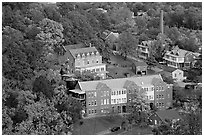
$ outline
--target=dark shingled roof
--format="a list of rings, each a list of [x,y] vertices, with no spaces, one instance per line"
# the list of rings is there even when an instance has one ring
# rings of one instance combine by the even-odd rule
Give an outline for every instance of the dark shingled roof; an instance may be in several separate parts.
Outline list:
[[[136,66],[149,66],[145,63],[147,62],[139,62],[133,61],[133,64]]]
[[[165,121],[165,119],[171,120],[176,119],[182,119],[178,112],[172,109],[168,110],[160,110],[156,112],[156,113],[162,121]]]
[[[97,51],[98,50],[94,47],[89,47],[85,48],[73,49],[69,49],[70,52],[75,59],[79,53],[81,57],[84,52],[85,56],[87,53],[90,53],[90,56],[93,51],[95,55]]]

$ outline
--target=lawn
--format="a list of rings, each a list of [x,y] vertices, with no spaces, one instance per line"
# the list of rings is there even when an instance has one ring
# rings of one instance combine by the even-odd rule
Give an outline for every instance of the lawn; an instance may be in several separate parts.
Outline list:
[[[87,119],[83,119],[83,124],[80,126],[79,122],[75,123],[74,125],[74,129],[73,134],[76,135],[94,135],[98,133],[109,129],[116,126],[120,126],[123,120],[124,119],[120,116],[119,115],[112,117],[106,116],[93,118]]]
[[[126,132],[124,132],[120,135],[152,135],[153,133],[152,134],[152,129],[150,127],[142,128],[141,128],[137,126],[136,126],[132,128],[133,129]]]
[[[149,127],[142,128],[138,126],[136,126],[136,125],[131,128],[133,129],[129,129],[128,131],[121,130],[114,132],[109,133],[108,135],[152,135],[153,133],[152,134],[152,129]]]

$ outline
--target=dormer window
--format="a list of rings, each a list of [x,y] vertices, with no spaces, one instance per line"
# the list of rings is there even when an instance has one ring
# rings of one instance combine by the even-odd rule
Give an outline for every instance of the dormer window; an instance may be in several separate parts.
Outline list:
[[[94,55],[94,52],[92,52],[91,55]]]
[[[96,55],[99,55],[99,52],[97,50]]]
[[[82,58],[86,57],[85,56],[84,52],[82,55]]]
[[[90,56],[89,52],[88,54],[87,52],[87,56]]]
[[[77,58],[80,58],[80,54],[79,55],[78,53]]]

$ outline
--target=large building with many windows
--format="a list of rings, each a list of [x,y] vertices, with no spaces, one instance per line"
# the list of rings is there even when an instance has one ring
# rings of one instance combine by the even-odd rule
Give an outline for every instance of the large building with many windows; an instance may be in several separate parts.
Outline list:
[[[75,48],[68,48],[71,46],[64,46],[65,53],[64,54],[61,58],[65,63],[65,59],[68,63],[69,70],[72,70],[72,72],[77,71],[77,70],[81,72],[86,71],[96,72],[98,76],[105,80],[106,76],[106,72],[107,74],[106,68],[106,64],[102,63],[102,57],[99,53],[95,47],[91,47]]]
[[[134,101],[132,102],[137,101],[137,98],[135,98],[135,95],[140,95],[146,102],[149,106],[150,110],[154,106],[155,106],[159,109],[165,109],[169,108],[172,104],[172,85],[165,83],[160,75],[145,75],[147,76],[137,77],[133,77],[116,79],[112,79],[92,81],[78,82],[75,88],[75,89],[69,91],[72,93],[78,94],[80,100],[80,96],[83,96],[84,108],[84,112],[88,115],[86,116],[103,115],[112,112],[120,113],[124,113],[128,111],[127,106],[128,103]]]

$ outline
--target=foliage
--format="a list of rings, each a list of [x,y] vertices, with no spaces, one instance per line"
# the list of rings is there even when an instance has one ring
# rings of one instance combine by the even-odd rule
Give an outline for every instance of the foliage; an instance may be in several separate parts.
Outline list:
[[[126,58],[127,56],[127,55],[131,54],[133,50],[135,50],[137,48],[138,40],[129,32],[123,32],[119,37],[118,44],[120,53],[121,52]]]

